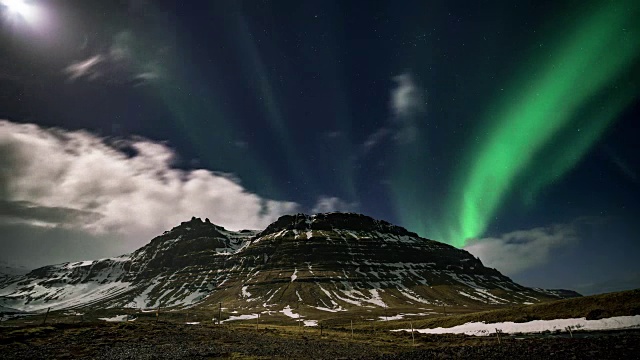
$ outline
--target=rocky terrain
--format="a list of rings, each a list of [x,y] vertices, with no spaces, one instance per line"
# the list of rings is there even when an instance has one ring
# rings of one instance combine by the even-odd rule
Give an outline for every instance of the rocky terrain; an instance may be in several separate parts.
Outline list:
[[[180,358],[199,359],[223,358],[244,359],[530,359],[545,358],[568,359],[627,359],[636,358],[640,347],[640,332],[620,332],[572,338],[557,336],[549,336],[545,338],[528,338],[504,337],[499,341],[494,337],[487,338],[447,335],[416,335],[415,345],[410,334],[393,334],[377,332],[356,332],[353,338],[327,331],[321,337],[318,329],[303,333],[286,331],[270,328],[257,330],[246,327],[206,326],[169,324],[168,323],[141,324],[127,323],[73,324],[19,328],[0,328],[0,359],[176,359]]]
[[[151,240],[149,244],[132,253],[120,257],[47,266],[32,271],[25,275],[7,277],[0,282],[0,306],[27,311],[40,311],[48,309],[127,308],[163,308],[206,307],[220,303],[242,313],[286,310],[290,317],[297,316],[290,308],[310,315],[346,311],[408,307],[430,309],[441,306],[474,307],[534,303],[577,295],[572,292],[550,291],[523,287],[494,269],[485,267],[479,260],[467,252],[439,242],[423,238],[403,228],[362,215],[349,213],[329,213],[310,216],[303,214],[283,216],[263,230],[229,231],[206,220],[193,218]]]

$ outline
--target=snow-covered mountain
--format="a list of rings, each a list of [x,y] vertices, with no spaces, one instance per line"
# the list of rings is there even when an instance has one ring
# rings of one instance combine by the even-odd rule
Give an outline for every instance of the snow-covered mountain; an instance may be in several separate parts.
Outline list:
[[[222,302],[230,309],[281,310],[293,303],[322,311],[341,311],[365,307],[404,307],[434,305],[476,305],[530,303],[567,297],[566,293],[552,292],[520,286],[496,270],[483,266],[481,261],[467,252],[439,242],[422,238],[406,229],[362,215],[349,213],[329,213],[310,216],[303,214],[283,216],[262,231],[230,231],[195,217],[153,239],[149,244],[130,254],[114,258],[60,264],[35,269],[27,274],[0,280],[0,306],[34,312],[45,308],[128,307],[136,308],[205,306]]]

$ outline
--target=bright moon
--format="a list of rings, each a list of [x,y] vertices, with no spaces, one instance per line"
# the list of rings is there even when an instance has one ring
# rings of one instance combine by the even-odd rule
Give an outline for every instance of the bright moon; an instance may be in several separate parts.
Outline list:
[[[6,8],[10,16],[11,15],[22,19],[29,23],[36,21],[38,17],[38,9],[33,5],[29,4],[23,0],[0,0],[1,2]]]

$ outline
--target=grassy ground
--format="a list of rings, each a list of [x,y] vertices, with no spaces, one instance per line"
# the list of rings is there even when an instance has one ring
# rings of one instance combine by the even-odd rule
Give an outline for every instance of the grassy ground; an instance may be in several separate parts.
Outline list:
[[[353,335],[349,332],[316,328],[298,328],[294,326],[270,325],[260,325],[258,329],[253,325],[246,324],[224,325],[187,325],[162,321],[158,322],[146,320],[116,323],[98,322],[90,322],[70,324],[57,323],[49,325],[37,325],[14,328],[0,328],[0,348],[6,349],[10,347],[29,354],[30,349],[38,349],[44,357],[69,358],[92,357],[97,356],[106,347],[131,346],[136,348],[144,344],[150,345],[154,350],[173,344],[189,347],[204,347],[198,353],[207,353],[210,358],[256,359],[271,358],[271,352],[281,355],[286,358],[304,358],[305,346],[311,349],[332,349],[338,357],[354,358],[363,355],[375,357],[423,348],[435,348],[454,344],[473,346],[492,343],[497,340],[486,338],[467,338],[460,336],[427,336],[416,334],[414,339],[408,333],[394,333],[380,330],[374,331],[355,330]],[[0,358],[4,355],[0,349]]]
[[[306,318],[318,320],[318,327],[301,327],[297,321],[278,313],[261,316],[256,328],[256,319],[215,324],[213,320],[218,315],[218,307],[176,310],[160,309],[159,317],[153,312],[141,312],[136,309],[112,309],[84,312],[82,316],[72,311],[56,311],[49,314],[45,321],[45,313],[0,322],[0,359],[77,358],[125,358],[129,359],[164,358],[218,358],[241,359],[294,358],[397,358],[402,359],[427,358],[446,353],[453,358],[517,358],[523,354],[545,355],[550,352],[580,358],[624,358],[637,353],[640,342],[640,331],[582,339],[568,339],[557,338],[540,341],[535,339],[517,340],[513,337],[504,337],[500,343],[496,337],[476,337],[460,335],[432,335],[404,332],[392,332],[387,330],[412,327],[417,328],[448,327],[475,321],[494,322],[583,317],[594,319],[604,317],[640,314],[640,290],[629,291],[556,301],[547,303],[498,309],[447,308],[424,316],[392,321],[379,321],[380,316],[408,313],[427,312],[428,306],[423,308],[366,309],[356,312],[327,313],[323,312],[308,314]],[[136,321],[122,322],[107,322],[98,319],[128,314]],[[231,309],[222,309],[223,320],[231,314]]]
[[[429,335],[377,330],[354,329],[353,336],[350,330],[310,328],[302,329],[293,326],[273,325],[260,325],[258,330],[252,324],[216,325],[208,324],[190,325],[166,321],[155,322],[150,319],[139,319],[134,322],[110,323],[106,322],[60,323],[14,327],[0,327],[0,359],[173,359],[177,358],[204,359],[408,359],[443,358],[487,359],[554,358],[590,358],[607,359],[630,358],[637,355],[640,344],[640,332],[632,332],[580,339],[556,337],[520,340],[513,337],[504,337],[500,340],[494,337],[477,337],[458,335]]]
[[[318,330],[321,324],[324,331],[351,332],[352,323],[355,331],[387,330],[412,327],[419,328],[450,327],[470,322],[484,321],[488,323],[509,321],[524,322],[535,320],[547,320],[559,318],[581,318],[596,319],[614,316],[633,315],[640,315],[640,289],[628,291],[568,299],[531,305],[523,305],[504,308],[477,307],[450,307],[444,308],[425,305],[415,308],[392,308],[388,309],[378,308],[372,309],[366,308],[353,311],[332,313],[312,309],[293,309],[294,313],[305,313],[304,320],[318,320]],[[158,318],[155,311],[143,312],[137,309],[119,309],[64,311],[51,312],[47,319],[47,324],[90,322],[121,315],[129,315],[138,322],[153,322],[157,320],[173,323],[199,322],[203,324],[214,324],[218,316],[218,306],[204,308],[175,310],[167,309],[160,309]],[[274,311],[268,314],[261,314],[259,322],[262,326],[267,325],[282,328],[290,328],[297,331],[300,325],[297,320],[286,316],[280,312]],[[1,322],[0,326],[30,326],[41,325],[44,319],[44,313]],[[223,321],[233,315],[250,314],[249,310],[237,313],[223,306],[221,313]],[[255,327],[256,319],[228,322],[227,325]],[[381,321],[397,314],[415,314],[427,313],[421,316],[406,316],[402,320]],[[306,326],[307,331],[317,330]]]
[[[510,321],[515,322],[526,322],[534,320],[549,320],[561,318],[580,318],[585,317],[591,320],[616,316],[640,315],[640,289],[635,290],[568,299],[531,305],[525,305],[487,311],[483,311],[456,315],[417,319],[412,321],[414,328],[421,328],[451,327],[469,322],[485,322],[489,323]],[[408,328],[411,324],[407,321],[400,320],[382,324],[381,327],[389,329]]]

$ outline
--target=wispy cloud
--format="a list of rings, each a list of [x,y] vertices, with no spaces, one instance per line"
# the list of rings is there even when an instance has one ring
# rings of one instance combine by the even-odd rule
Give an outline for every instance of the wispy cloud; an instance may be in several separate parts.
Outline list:
[[[397,130],[393,138],[400,143],[408,143],[412,142],[417,138],[418,130],[417,116],[425,110],[424,90],[418,86],[412,75],[407,72],[392,78],[396,85],[391,91],[391,98],[390,105],[393,116],[392,118],[397,126]]]
[[[344,133],[340,131],[329,131],[322,134],[325,136],[329,139],[334,139],[339,138],[344,136]]]
[[[64,71],[69,75],[69,80],[74,80],[78,78],[86,76],[89,77],[97,72],[96,68],[103,60],[103,55],[95,55],[83,60],[79,61],[72,64],[66,67]]]
[[[365,141],[361,144],[359,156],[365,156],[374,148],[381,144],[387,139],[392,139],[401,144],[406,144],[414,142],[418,136],[419,128],[418,123],[420,115],[425,112],[426,108],[425,91],[419,86],[411,73],[406,72],[392,78],[394,85],[390,91],[390,120],[386,125],[379,128],[368,136]]]
[[[347,202],[337,197],[325,196],[320,196],[318,200],[315,205],[311,210],[312,213],[341,212],[351,212],[356,210],[358,204],[354,202]]]
[[[375,147],[391,133],[391,130],[385,127],[381,127],[375,132],[370,135],[362,145],[362,149],[365,154]]]
[[[159,63],[159,56],[149,58],[141,56],[140,46],[136,38],[132,32],[128,31],[122,31],[115,34],[107,51],[101,51],[81,60],[73,62],[64,69],[64,73],[68,75],[70,80],[77,80],[83,78],[90,81],[97,80],[102,80],[113,83],[132,83],[136,85],[146,84],[161,78],[162,68]]]
[[[469,241],[464,249],[481,259],[486,266],[493,267],[508,275],[516,274],[530,268],[546,263],[552,250],[579,242],[575,221],[569,224],[560,224],[506,233],[498,237],[485,238]]]
[[[421,89],[416,84],[411,74],[407,72],[393,77],[393,81],[396,83],[396,87],[391,90],[391,108],[396,119],[401,119],[414,116],[424,110],[424,102]]]

